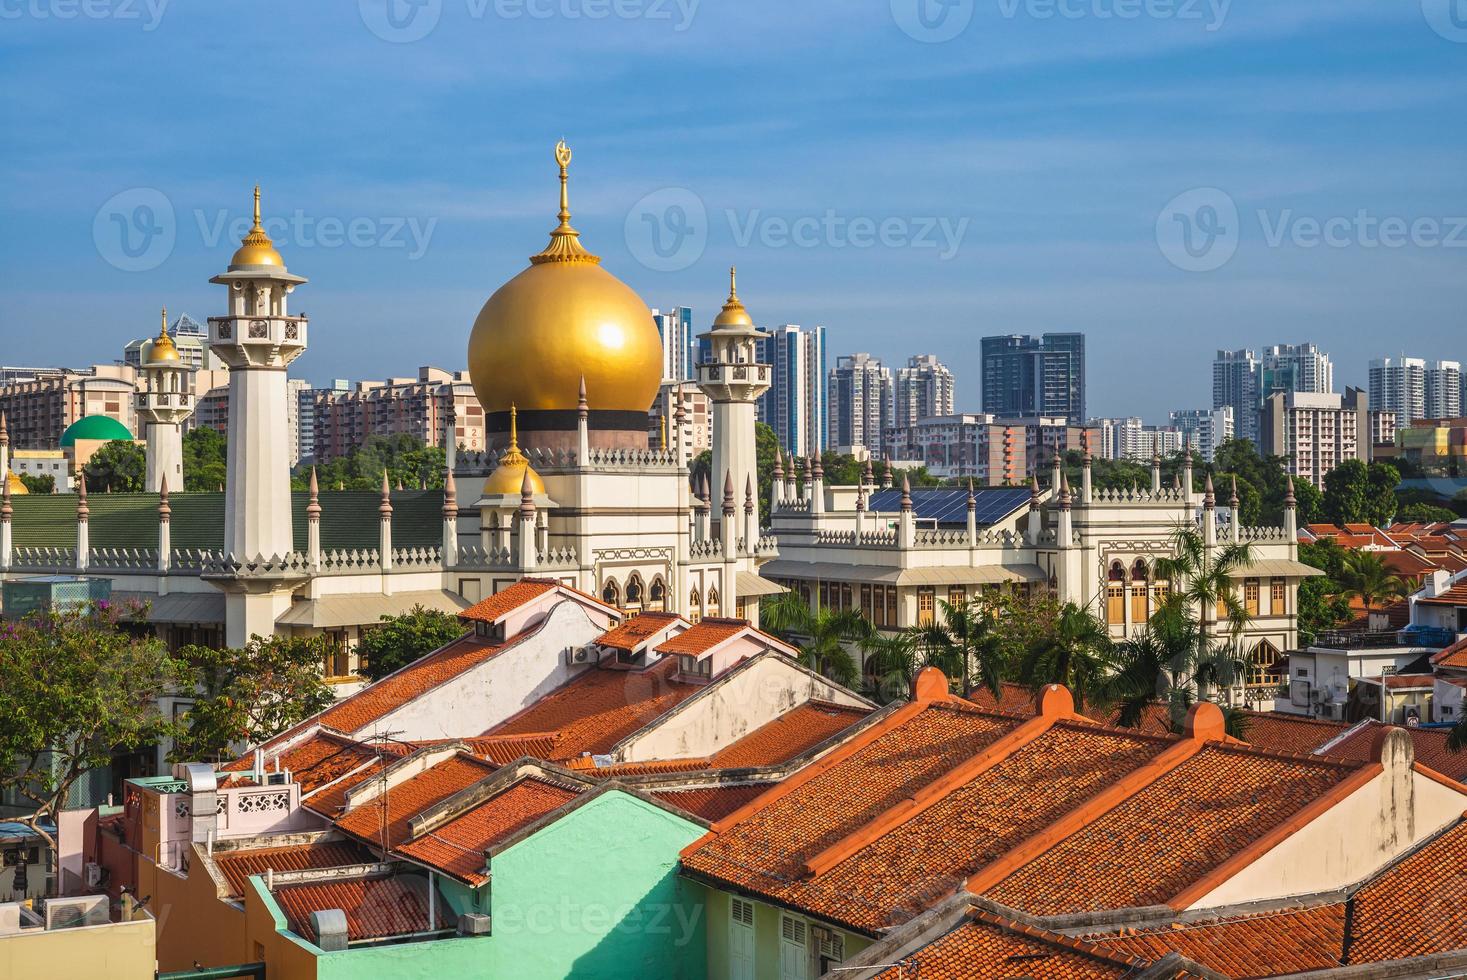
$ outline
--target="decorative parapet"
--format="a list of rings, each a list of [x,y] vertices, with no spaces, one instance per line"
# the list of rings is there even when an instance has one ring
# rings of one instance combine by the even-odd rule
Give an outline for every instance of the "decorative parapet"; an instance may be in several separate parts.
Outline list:
[[[811,508],[810,501],[805,499],[790,500],[786,499],[779,504],[778,511],[782,512],[803,513],[809,512]]]
[[[207,564],[220,560],[223,556],[218,552],[210,550],[190,549],[175,549],[172,553],[170,564],[171,570],[177,573],[190,573],[199,574]]]
[[[14,549],[10,568],[54,571],[67,571],[76,569],[76,550],[72,548],[23,547]]]
[[[480,545],[466,544],[458,548],[458,568],[489,569],[512,568],[511,553],[508,548],[494,548],[486,549]]]
[[[1286,529],[1281,527],[1253,527],[1243,526],[1239,528],[1240,541],[1248,543],[1289,543],[1289,538]]]
[[[435,570],[442,567],[442,555],[441,548],[435,547],[406,547],[393,549],[392,553],[394,571],[421,570]]]
[[[1095,489],[1092,493],[1093,502],[1111,504],[1181,504],[1185,502],[1183,490],[1169,486],[1153,492],[1150,488],[1128,488]]]
[[[285,555],[273,555],[268,557],[257,555],[251,558],[229,555],[204,561],[200,574],[205,578],[259,579],[308,577],[313,571],[304,553],[291,552]]]
[[[759,557],[777,557],[779,553],[778,541],[774,536],[766,534],[757,539],[754,554]]]
[[[143,571],[152,572],[158,570],[158,549],[118,549],[102,548],[89,551],[89,568],[116,571]]]
[[[592,447],[588,453],[588,465],[619,466],[665,469],[676,469],[679,465],[678,455],[672,452],[666,452],[659,450],[636,450]]]
[[[571,547],[562,547],[539,553],[537,557],[537,563],[542,568],[577,568],[577,554],[575,549]]]
[[[919,548],[939,548],[966,547],[968,543],[967,531],[954,531],[931,530],[915,532],[914,545]]]
[[[708,540],[696,540],[690,543],[689,555],[693,559],[722,559],[722,553],[721,542],[709,538]]]

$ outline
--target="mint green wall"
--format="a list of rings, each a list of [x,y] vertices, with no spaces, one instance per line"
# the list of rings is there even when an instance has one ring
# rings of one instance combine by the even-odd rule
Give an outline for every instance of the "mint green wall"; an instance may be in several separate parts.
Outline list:
[[[493,938],[478,937],[448,939],[426,942],[354,948],[341,952],[320,954],[317,958],[316,980],[426,980],[465,980],[483,978],[516,976],[514,973],[493,973],[488,954]],[[532,974],[518,974],[528,978]]]
[[[546,978],[575,977],[635,980],[701,980],[705,976],[706,938],[703,889],[677,876],[678,852],[704,833],[701,827],[630,795],[613,790],[597,798],[491,859],[492,954],[502,977]]]
[[[827,925],[821,920],[813,919],[754,900],[754,925],[755,977],[759,980],[779,980],[781,923],[781,914],[787,914],[806,919],[807,923]],[[728,954],[730,927],[730,894],[710,887],[703,889],[707,911],[707,951],[708,967],[707,980],[729,980]],[[866,936],[837,929],[844,937],[844,949],[847,960],[872,944],[873,940]],[[812,968],[809,976],[814,980],[816,973]]]

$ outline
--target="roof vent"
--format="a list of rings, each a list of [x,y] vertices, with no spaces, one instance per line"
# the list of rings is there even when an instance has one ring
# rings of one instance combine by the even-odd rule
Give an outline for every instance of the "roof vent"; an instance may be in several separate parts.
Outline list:
[[[343,951],[347,949],[348,941],[348,925],[345,913],[340,909],[325,909],[312,912],[310,916],[311,926],[316,935],[316,945],[325,952]]]

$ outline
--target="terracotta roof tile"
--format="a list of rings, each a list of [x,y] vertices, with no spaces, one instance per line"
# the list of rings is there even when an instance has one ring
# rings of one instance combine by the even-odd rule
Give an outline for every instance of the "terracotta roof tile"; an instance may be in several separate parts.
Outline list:
[[[1329,760],[1264,753],[1238,747],[1212,744],[1014,872],[985,893],[995,901],[1039,916],[1166,903],[1271,829],[1281,824],[1354,772],[1354,766]]]
[[[722,769],[775,765],[792,759],[852,726],[870,714],[870,709],[842,706],[820,701],[807,701],[751,732],[714,754],[709,761],[709,768]]]
[[[679,614],[671,613],[647,612],[631,618],[601,635],[595,642],[599,645],[626,651],[631,651],[651,637],[679,621],[685,622]]]
[[[462,753],[458,753],[359,804],[337,819],[337,826],[343,831],[380,848],[384,838],[388,849],[397,848],[408,837],[408,825],[411,818],[462,790],[493,774],[496,766]]]
[[[1378,682],[1388,690],[1431,690],[1434,685],[1434,677],[1430,674],[1392,674],[1364,680]]]
[[[560,737],[555,733],[526,733],[528,734],[463,739],[470,752],[498,765],[505,765],[525,756],[548,760],[554,755]]]
[[[395,757],[387,756],[381,761],[373,761],[337,782],[320,789],[308,796],[302,796],[302,806],[333,820],[346,804],[347,793],[359,785],[379,775],[383,768],[395,761]]]
[[[422,834],[397,848],[397,852],[443,871],[476,887],[488,881],[485,870],[485,849],[575,799],[577,792],[534,778],[525,778],[479,803],[461,815]]]
[[[1432,657],[1431,662],[1435,667],[1442,668],[1467,670],[1467,637],[1447,647]]]
[[[277,872],[342,866],[374,861],[371,854],[357,843],[349,841],[329,841],[293,846],[257,848],[215,852],[214,860],[219,870],[228,883],[230,896],[244,896],[246,882],[251,875],[264,874],[268,868]]]
[[[1217,922],[1172,927],[1117,936],[1090,937],[1090,941],[1104,948],[1156,961],[1172,951],[1235,980],[1246,980],[1341,967],[1345,926],[1345,905],[1339,903],[1222,920]]]
[[[1316,719],[1276,712],[1250,712],[1242,712],[1244,729],[1241,738],[1249,744],[1264,750],[1309,755],[1326,743],[1342,734],[1351,726],[1347,723]]]
[[[602,754],[667,711],[707,687],[676,680],[677,661],[673,658],[664,658],[645,670],[590,669],[486,733],[490,736],[555,732],[559,737],[549,761],[565,761],[585,753]]]
[[[290,771],[294,781],[301,784],[301,795],[306,795],[362,766],[379,755],[379,748],[328,732],[317,732],[308,738],[266,759],[266,771],[275,771],[277,767]],[[253,755],[247,755],[224,768],[237,772],[248,772],[253,765]],[[388,755],[401,755],[403,750],[396,746],[383,746]]]
[[[686,631],[659,644],[658,652],[664,654],[700,655],[749,628],[750,624],[743,620],[705,617]]]
[[[652,795],[659,800],[709,821],[720,820],[752,801],[776,785],[773,781],[764,783],[711,787],[687,790],[665,791],[654,791]]]
[[[1434,597],[1417,599],[1418,603],[1423,603],[1431,605],[1442,605],[1467,606],[1467,582],[1463,582],[1453,586],[1444,593]]]
[[[1031,977],[1047,980],[1109,980],[1136,976],[1149,962],[1140,957],[1005,920],[984,911],[974,909],[966,921],[928,945],[904,957],[906,966],[894,966],[876,975],[879,980],[897,980],[919,974],[925,980]],[[1169,975],[1174,978],[1190,975],[1181,973]]]
[[[967,700],[985,709],[1033,717],[1037,712],[1035,691],[1028,686],[1011,682],[1002,682],[998,699],[985,687],[972,692]],[[1170,733],[1170,712],[1164,704],[1147,705],[1138,724],[1129,727],[1148,734],[1163,735]],[[1081,713],[1092,720],[1106,725],[1117,725],[1117,711],[1109,709],[1104,709],[1091,705],[1082,709]]]
[[[310,924],[310,912],[340,908],[347,916],[349,941],[384,938],[428,931],[427,884],[425,878],[415,875],[390,875],[392,876],[278,886],[272,894],[287,918],[291,931],[309,940],[317,938]],[[438,921],[433,928],[444,929],[449,927],[446,901],[437,901]]]
[[[490,643],[471,635],[461,638],[349,696],[326,710],[316,720],[324,726],[348,733],[360,732],[382,717],[439,685],[492,658],[509,645]]]
[[[1467,948],[1467,904],[1461,900],[1467,893],[1467,822],[1460,822],[1374,879],[1353,895],[1355,937],[1350,950],[1351,962],[1377,962]]]
[[[496,622],[524,604],[555,590],[558,584],[552,580],[534,579],[525,579],[511,585],[506,588],[458,613],[460,619],[466,621]]]
[[[1415,727],[1404,729],[1412,740],[1416,762],[1460,782],[1467,781],[1467,752],[1452,753],[1447,748],[1448,731]],[[1376,722],[1370,722],[1362,725],[1330,749],[1327,756],[1356,761],[1364,761],[1370,759],[1380,725]]]

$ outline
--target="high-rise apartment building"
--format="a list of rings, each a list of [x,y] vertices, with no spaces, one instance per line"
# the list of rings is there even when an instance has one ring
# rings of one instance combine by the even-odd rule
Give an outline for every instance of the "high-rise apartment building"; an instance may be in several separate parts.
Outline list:
[[[1294,345],[1276,345],[1263,350],[1261,395],[1265,398],[1277,391],[1325,394],[1334,392],[1332,360],[1314,344],[1306,343]]]
[[[711,403],[707,395],[692,381],[663,382],[649,415],[649,444],[661,448],[664,432],[670,446],[679,438],[674,428],[677,423],[677,409],[680,402],[683,409],[681,443],[685,462],[712,447]]]
[[[664,382],[692,380],[694,373],[695,360],[698,349],[693,329],[691,309],[686,307],[673,307],[666,310],[652,309],[652,315],[662,342],[663,355],[662,378]]]
[[[1303,392],[1275,392],[1266,400],[1260,423],[1260,451],[1267,455],[1284,456],[1291,475],[1307,479],[1319,487],[1328,471],[1349,458],[1370,462],[1376,437],[1395,427],[1388,413],[1370,411],[1367,392],[1348,387],[1344,394]]]
[[[1235,426],[1233,409],[1229,405],[1214,409],[1177,410],[1170,413],[1170,419],[1173,427],[1181,432],[1194,451],[1199,453],[1209,462],[1213,461],[1218,447],[1235,437]]]
[[[829,372],[827,398],[829,418],[829,431],[826,445],[841,452],[850,452],[862,447],[873,456],[880,457],[886,453],[887,435],[893,424],[893,379],[891,371],[883,366],[879,360],[865,353],[838,356],[836,366]]]
[[[1185,446],[1186,434],[1179,426],[1148,426],[1138,417],[1121,418],[1099,418],[1090,420],[1089,428],[1093,434],[1091,450],[1094,455],[1111,460],[1150,461],[1154,455],[1169,457],[1180,453]]]
[[[1213,366],[1213,408],[1232,407],[1236,437],[1257,442],[1261,439],[1260,416],[1265,400],[1274,393],[1303,393],[1326,394],[1333,392],[1333,371],[1331,359],[1312,343],[1294,345],[1276,345],[1264,349],[1261,356],[1252,350],[1218,351]]]
[[[981,340],[982,375],[982,405],[985,414],[1010,417],[1037,416],[1064,417],[1073,422],[1086,418],[1086,396],[1084,335],[1079,333],[1050,333],[1038,338],[1018,335],[986,337]]]
[[[353,391],[319,391],[315,392],[313,454],[316,461],[325,462],[353,451],[373,435],[409,434],[432,446],[447,446],[450,431],[455,447],[473,451],[486,448],[484,416],[467,372],[449,372],[428,366],[420,367],[417,378],[393,377],[381,382],[359,382]]]
[[[898,370],[895,380],[894,424],[899,427],[910,427],[925,418],[954,415],[955,411],[955,382],[953,372],[935,356],[929,354],[909,357],[906,366]]]
[[[1073,425],[1063,418],[1026,417],[1003,419],[987,414],[957,414],[923,419],[906,431],[910,442],[900,454],[903,458],[921,461],[933,475],[946,478],[973,479],[987,486],[1017,485],[1047,469],[1056,453],[1082,450],[1089,446],[1093,454],[1098,443],[1098,433],[1088,427]]]
[[[1461,414],[1461,370],[1459,361],[1431,361],[1403,356],[1371,360],[1369,371],[1369,397],[1371,410],[1393,412],[1399,425],[1405,428],[1422,419],[1454,418]]]
[[[6,414],[12,448],[18,450],[45,450],[58,448],[64,429],[84,416],[105,415],[119,422],[130,431],[137,432],[134,398],[136,390],[136,371],[130,366],[112,364],[77,370],[64,369],[59,371],[17,376],[32,378],[0,386],[0,410]]]
[[[1217,351],[1213,366],[1213,409],[1228,408],[1232,410],[1236,436],[1257,443],[1259,436],[1259,413],[1262,403],[1259,385],[1260,381],[1261,362],[1255,352],[1245,349],[1234,351]]]
[[[772,384],[770,390],[760,397],[757,406],[757,418],[773,428],[783,449],[801,456],[818,453],[824,450],[827,427],[825,328],[821,326],[806,328],[786,323],[769,331],[770,336],[760,339],[757,344],[759,363],[772,365]]]

